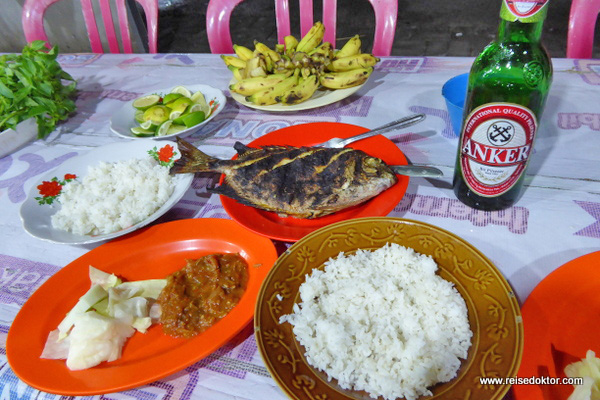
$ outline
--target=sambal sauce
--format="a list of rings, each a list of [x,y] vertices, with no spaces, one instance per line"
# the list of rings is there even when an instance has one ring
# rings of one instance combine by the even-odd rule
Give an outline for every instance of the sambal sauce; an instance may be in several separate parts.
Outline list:
[[[245,291],[248,279],[248,269],[246,261],[238,254],[211,254],[195,260],[187,260],[186,266],[168,277],[168,281],[157,300],[161,308],[160,320],[164,332],[170,336],[188,338],[204,331],[226,315],[239,301]]]

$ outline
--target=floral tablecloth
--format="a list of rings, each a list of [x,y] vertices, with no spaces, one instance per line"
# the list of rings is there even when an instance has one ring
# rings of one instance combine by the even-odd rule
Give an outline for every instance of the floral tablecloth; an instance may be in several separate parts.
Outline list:
[[[45,140],[39,140],[0,160],[0,379],[2,398],[12,399],[57,398],[61,396],[40,392],[19,381],[6,361],[5,340],[13,319],[29,296],[55,272],[101,243],[81,246],[52,244],[29,236],[23,229],[18,210],[39,176],[67,160],[104,144],[128,140],[110,132],[110,117],[126,102],[143,93],[179,85],[208,84],[223,90],[227,97],[226,109],[189,139],[209,154],[225,158],[233,155],[232,144],[236,141],[247,143],[271,131],[292,125],[320,121],[344,122],[371,128],[412,113],[426,113],[427,120],[410,128],[386,134],[405,154],[411,163],[434,165],[444,172],[443,179],[412,178],[405,195],[389,215],[423,221],[451,231],[475,246],[495,264],[511,284],[521,304],[544,277],[563,264],[577,257],[600,249],[600,112],[598,108],[598,90],[600,86],[600,60],[554,59],[554,78],[528,170],[525,193],[516,205],[504,211],[491,213],[470,209],[457,200],[451,188],[457,142],[441,93],[442,84],[451,77],[469,71],[471,58],[397,57],[383,58],[366,85],[349,98],[321,108],[291,113],[264,113],[239,105],[229,95],[228,86],[231,75],[218,55],[196,54],[119,55],[63,54],[58,61],[78,82],[77,112]],[[286,399],[259,358],[251,324],[233,340],[203,360],[165,379],[125,392],[93,397],[102,398],[179,399]],[[229,218],[217,197],[206,192],[207,178],[196,177],[191,187],[180,202],[158,222],[186,218]]]

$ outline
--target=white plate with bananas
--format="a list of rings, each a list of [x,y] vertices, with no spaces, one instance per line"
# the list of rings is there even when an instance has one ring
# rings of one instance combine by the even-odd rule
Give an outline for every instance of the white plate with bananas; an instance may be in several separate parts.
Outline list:
[[[226,103],[226,98],[220,90],[204,84],[195,84],[197,85],[178,86],[156,90],[145,94],[127,103],[111,117],[110,130],[118,135],[126,138],[167,139],[177,136],[185,136],[193,133],[216,116],[224,107]]]
[[[317,89],[309,99],[301,103],[288,105],[280,103],[269,105],[260,105],[246,100],[244,96],[232,91],[230,91],[232,98],[241,104],[247,107],[265,111],[280,112],[287,112],[298,111],[316,108],[334,103],[344,99],[358,91],[364,84],[344,89],[338,89],[334,90],[323,88]],[[235,83],[236,79],[232,79],[230,85]]]
[[[341,49],[335,50],[331,43],[322,41],[325,28],[321,22],[316,22],[300,41],[290,35],[284,37],[284,43],[275,45],[273,49],[258,41],[254,42],[254,50],[240,45],[233,45],[235,55],[222,55],[221,57],[233,75],[229,88],[232,97],[238,102],[248,107],[261,110],[280,112],[305,110],[332,104],[348,97],[360,89],[366,82],[380,59],[369,53],[362,52],[359,34],[351,37]]]

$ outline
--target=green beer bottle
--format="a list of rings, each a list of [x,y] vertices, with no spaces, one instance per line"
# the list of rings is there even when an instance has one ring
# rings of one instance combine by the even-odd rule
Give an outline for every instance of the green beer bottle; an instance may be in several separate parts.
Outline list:
[[[552,80],[552,66],[547,52],[540,41],[543,23],[547,12],[548,0],[502,0],[497,38],[484,49],[474,62],[470,71],[453,185],[455,193],[459,200],[473,208],[490,211],[504,209],[514,204],[521,193],[526,169],[533,147],[534,139]]]

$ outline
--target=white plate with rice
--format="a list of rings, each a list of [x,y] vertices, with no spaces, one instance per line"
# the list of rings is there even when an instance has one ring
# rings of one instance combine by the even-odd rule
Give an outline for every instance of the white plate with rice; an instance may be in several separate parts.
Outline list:
[[[37,178],[20,210],[24,229],[33,236],[50,242],[66,244],[84,244],[108,240],[129,233],[154,221],[174,206],[182,197],[191,185],[193,174],[169,175],[169,166],[160,164],[149,152],[155,152],[165,160],[179,158],[176,142],[133,141],[102,146],[68,160],[55,169]]]
[[[492,263],[475,248],[450,232],[422,222],[390,217],[372,217],[344,221],[326,226],[302,238],[281,255],[262,285],[255,312],[255,335],[259,351],[269,371],[282,390],[293,400],[306,400],[319,398],[336,399],[475,399],[502,400],[511,385],[478,384],[479,378],[515,376],[520,364],[523,347],[523,328],[519,305],[508,283]]]

